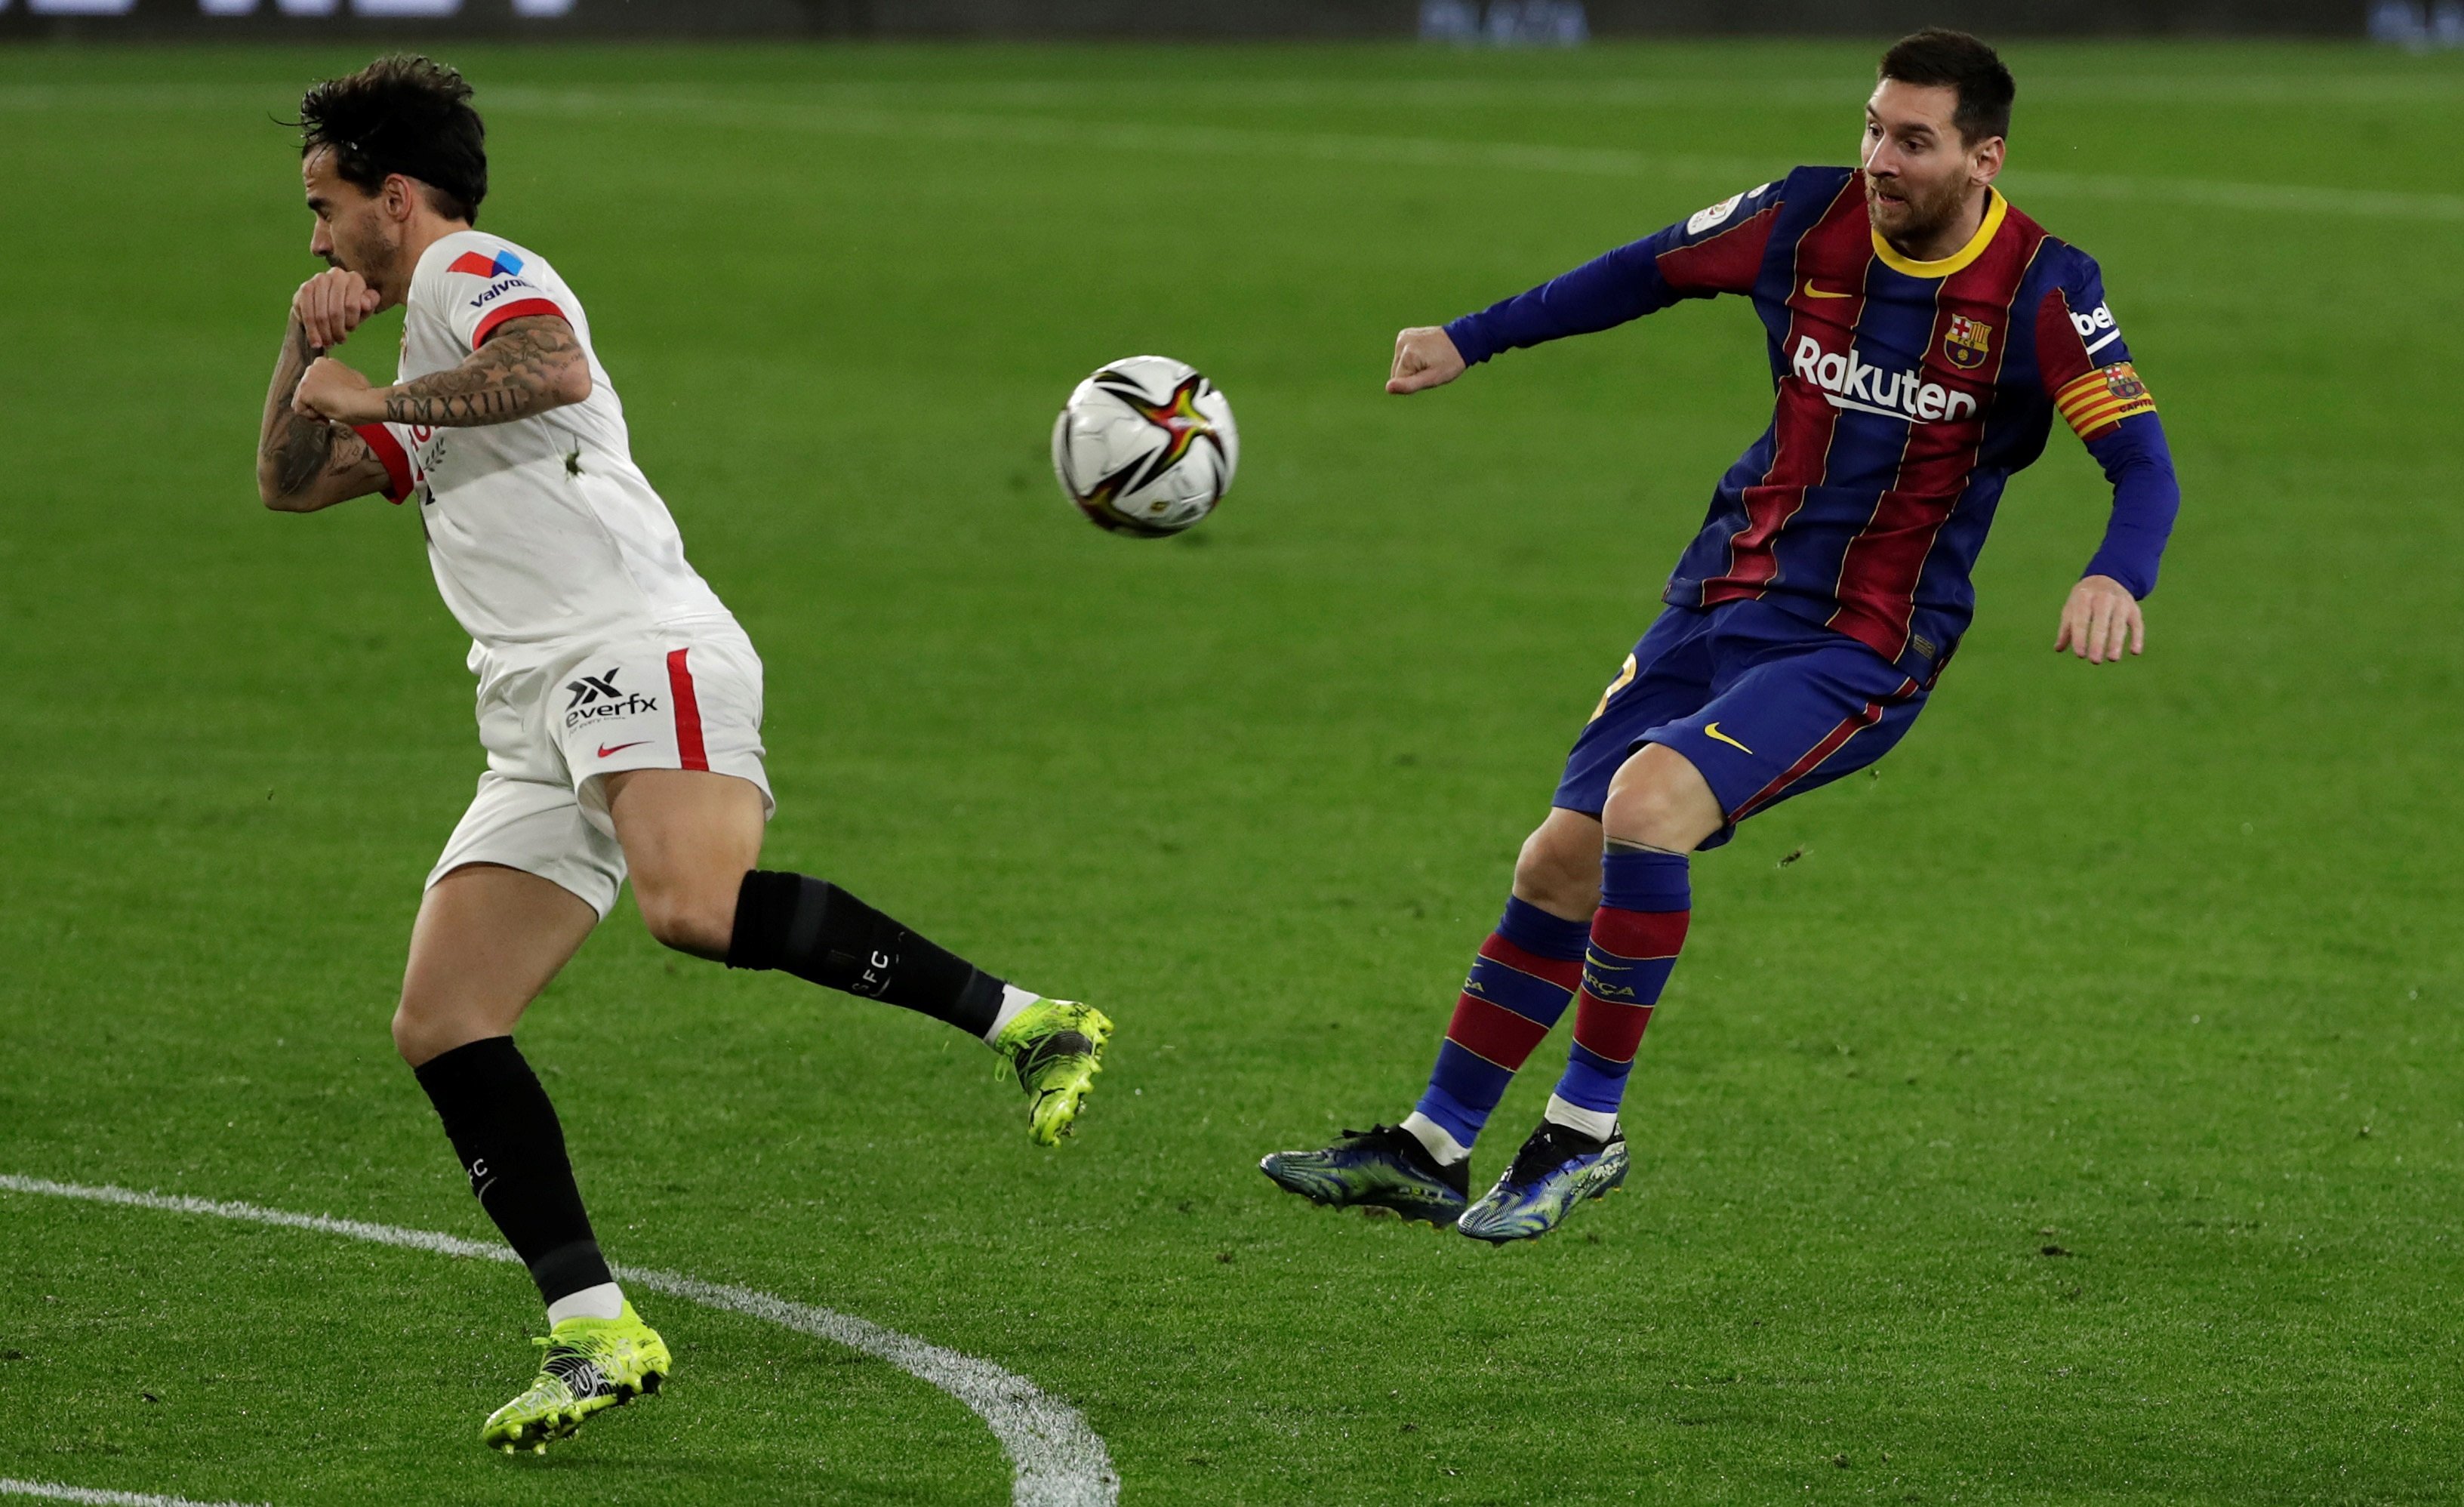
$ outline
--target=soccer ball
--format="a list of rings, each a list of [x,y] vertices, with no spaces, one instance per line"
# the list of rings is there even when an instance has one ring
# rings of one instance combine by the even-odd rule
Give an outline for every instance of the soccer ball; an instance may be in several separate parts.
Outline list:
[[[1238,434],[1228,401],[1206,378],[1180,361],[1144,354],[1110,364],[1078,385],[1056,421],[1051,440],[1054,470],[1064,491],[1084,515],[1105,529],[1143,537],[1164,537],[1183,531],[1208,515],[1232,482],[1238,459]]]

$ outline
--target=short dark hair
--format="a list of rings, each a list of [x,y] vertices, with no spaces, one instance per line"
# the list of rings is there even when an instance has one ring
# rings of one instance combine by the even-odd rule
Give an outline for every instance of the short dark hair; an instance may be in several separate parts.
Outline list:
[[[473,90],[456,70],[413,54],[383,56],[355,74],[319,83],[308,91],[299,105],[302,157],[323,147],[333,150],[337,174],[365,191],[375,193],[388,175],[399,173],[428,187],[432,207],[446,217],[474,223],[487,188],[484,122],[470,102]]]
[[[1877,78],[1921,87],[1954,87],[1959,98],[1952,120],[1964,140],[1971,144],[1994,137],[2008,135],[2016,82],[1992,47],[1969,33],[1940,28],[1927,28],[1902,38],[1883,55]]]

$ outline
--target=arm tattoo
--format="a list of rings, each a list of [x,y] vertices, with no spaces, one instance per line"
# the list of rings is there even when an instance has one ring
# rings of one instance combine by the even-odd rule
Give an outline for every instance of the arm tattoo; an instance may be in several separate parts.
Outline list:
[[[307,493],[320,478],[351,472],[373,458],[373,449],[349,426],[307,419],[296,419],[277,453],[276,485],[282,494],[295,497]]]
[[[561,405],[560,375],[583,359],[577,336],[564,321],[542,316],[508,321],[501,331],[458,366],[400,386],[385,398],[385,417],[391,422],[438,427],[473,427],[503,423]]]
[[[303,493],[327,467],[331,459],[336,432],[331,424],[294,416],[286,426],[277,445],[275,480],[278,490],[288,497]]]
[[[319,353],[308,344],[304,331],[295,328],[293,338],[286,341],[271,390],[260,440],[260,476],[269,475],[276,496],[296,499],[311,494],[321,480],[364,467],[374,457],[371,450],[351,429],[298,415],[288,407],[303,373]]]

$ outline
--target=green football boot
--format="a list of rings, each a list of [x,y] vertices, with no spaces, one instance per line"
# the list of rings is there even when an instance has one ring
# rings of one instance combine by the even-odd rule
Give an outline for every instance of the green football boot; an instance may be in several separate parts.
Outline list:
[[[1440,1165],[1414,1134],[1399,1127],[1376,1125],[1367,1132],[1348,1130],[1331,1145],[1323,1149],[1278,1152],[1263,1158],[1259,1168],[1279,1186],[1328,1207],[1368,1206],[1389,1209],[1408,1221],[1425,1222],[1441,1230],[1454,1224],[1468,1201],[1468,1159]]]
[[[1098,1072],[1102,1071],[1101,1055],[1114,1026],[1103,1012],[1083,1003],[1045,998],[1023,1008],[1001,1031],[993,1048],[1003,1061],[996,1075],[1014,1074],[1029,1098],[1029,1138],[1038,1144],[1052,1145],[1070,1131]]]
[[[628,1403],[634,1396],[655,1394],[672,1368],[670,1351],[659,1335],[642,1321],[628,1299],[617,1319],[573,1318],[557,1324],[549,1336],[533,1341],[545,1349],[541,1371],[526,1391],[493,1413],[482,1428],[482,1443],[508,1453],[522,1450],[543,1454],[549,1442],[569,1437],[595,1412]]]
[[[1602,1198],[1624,1183],[1629,1167],[1629,1151],[1620,1129],[1603,1142],[1572,1128],[1545,1121],[1521,1147],[1509,1167],[1489,1191],[1464,1210],[1455,1226],[1461,1233],[1494,1244],[1537,1237],[1555,1228],[1581,1200]]]

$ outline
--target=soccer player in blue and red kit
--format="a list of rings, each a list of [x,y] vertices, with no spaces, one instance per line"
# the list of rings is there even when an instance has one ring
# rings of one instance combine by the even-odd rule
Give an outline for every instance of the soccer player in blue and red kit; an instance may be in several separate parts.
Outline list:
[[[2109,310],[2096,261],[2042,229],[1996,191],[2015,85],[1992,49],[1968,34],[1930,29],[1887,52],[1867,106],[1859,167],[1801,167],[1478,314],[1400,334],[1387,390],[1402,395],[1441,385],[1504,351],[1606,329],[1695,297],[1749,296],[1766,329],[1776,393],[1772,423],[1717,484],[1705,521],[1667,581],[1664,610],[1633,650],[1575,742],[1547,818],[1523,846],[1504,920],[1479,950],[1422,1098],[1401,1124],[1348,1133],[1330,1148],[1269,1155],[1261,1165],[1278,1185],[1326,1205],[1378,1205],[1492,1242],[1537,1236],[1624,1180],[1629,1159],[1617,1114],[1635,1051],[1688,933],[1690,853],[1725,842],[1739,820],[1875,763],[1914,722],[1973,613],[1970,572],[2009,477],[2040,455],[2057,413],[2079,435],[2114,487],[2110,524],[2062,613],[2054,648],[2100,665],[2144,650],[2143,611],[2180,498],[2156,409]],[[1571,1056],[1540,1124],[1486,1195],[1469,1200],[1468,1153],[1508,1081],[1572,1004]]]

